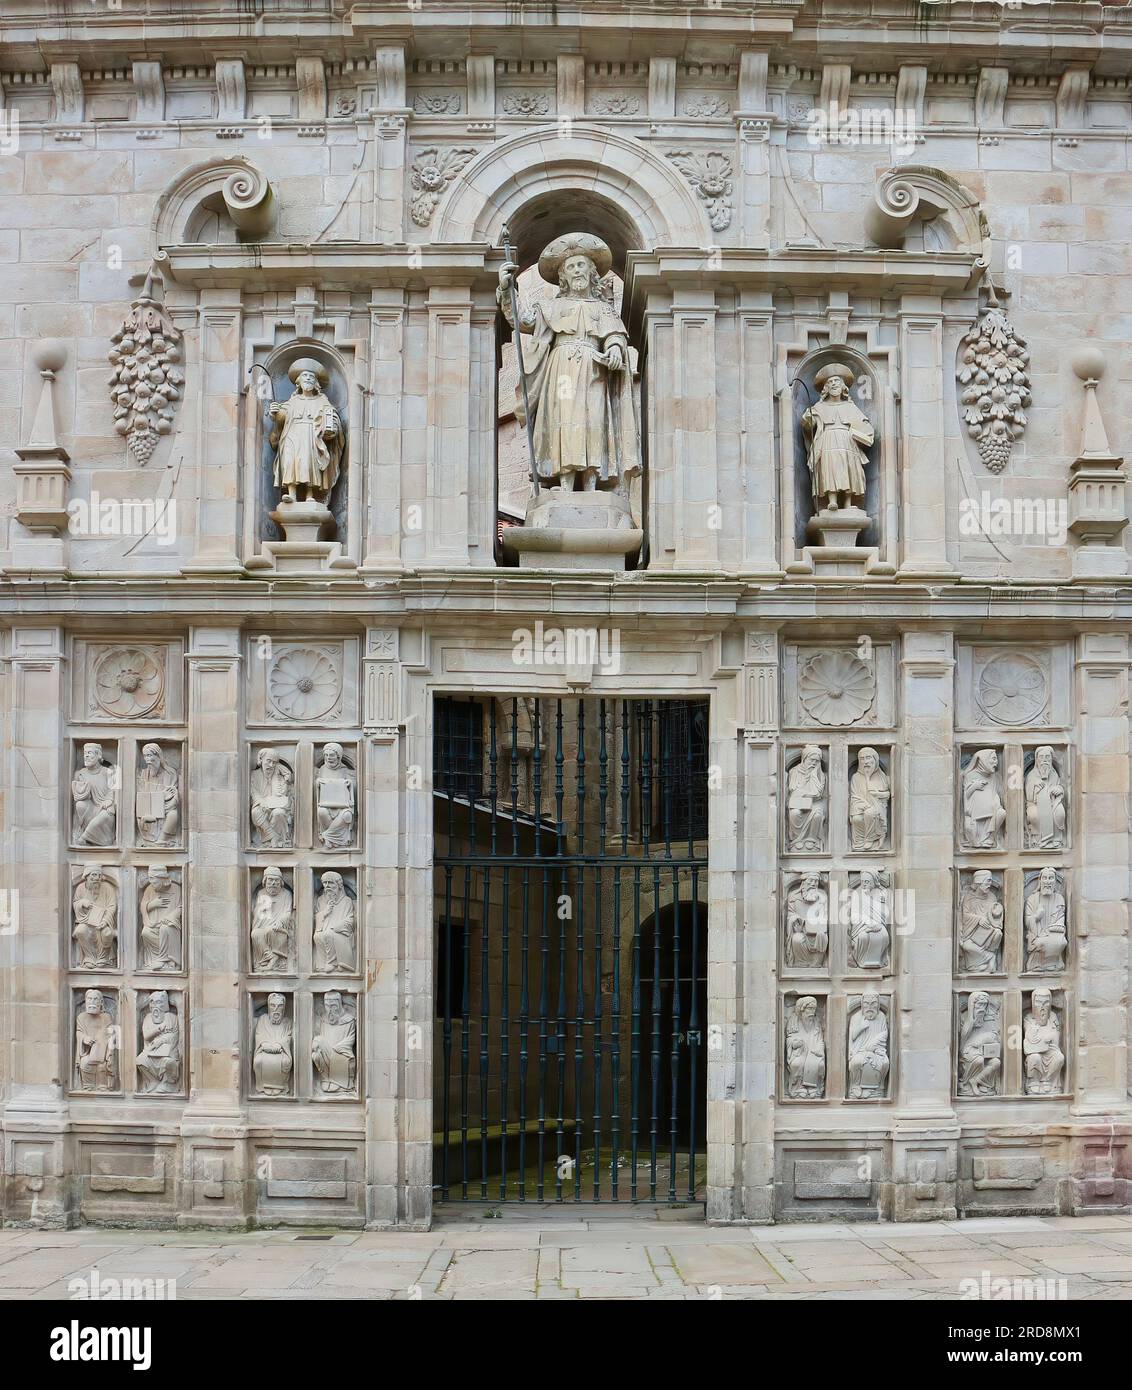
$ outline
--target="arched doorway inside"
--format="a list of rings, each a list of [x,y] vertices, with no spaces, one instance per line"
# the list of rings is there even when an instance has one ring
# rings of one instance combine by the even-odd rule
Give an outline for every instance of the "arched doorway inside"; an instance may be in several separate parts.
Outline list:
[[[648,1116],[649,1161],[655,1152],[658,1163],[674,1167],[672,1175],[678,1188],[687,1188],[689,1169],[705,1155],[707,1051],[707,905],[699,901],[674,901],[640,924],[634,954],[635,1008],[639,1009],[641,1078],[638,1088],[642,1113]]]

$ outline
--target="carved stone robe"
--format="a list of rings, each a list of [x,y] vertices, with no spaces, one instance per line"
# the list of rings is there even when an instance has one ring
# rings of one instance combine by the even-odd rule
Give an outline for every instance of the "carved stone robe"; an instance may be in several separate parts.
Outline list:
[[[316,972],[350,972],[356,968],[356,910],[353,900],[345,892],[332,903],[324,891],[317,900],[313,940],[314,946],[314,968]]]
[[[1050,1009],[1046,1023],[1042,1023],[1035,1011],[1027,1012],[1024,1019],[1023,1034],[1023,1048],[1026,1078],[1026,1090],[1028,1094],[1054,1094],[1060,1090],[1065,1057],[1060,1045],[1060,1020],[1056,1012]]]
[[[1002,940],[1004,913],[1002,905],[992,891],[984,895],[969,887],[962,895],[960,910],[960,948],[963,967],[968,972],[977,974],[994,973],[998,968],[998,955]]]
[[[859,886],[850,893],[848,914],[849,918],[849,940],[851,963],[860,968],[880,968],[886,961],[891,939],[890,929],[891,915],[888,890],[880,886],[869,888]]]
[[[116,886],[104,876],[96,889],[88,879],[82,879],[76,887],[72,905],[75,922],[73,934],[79,950],[79,967],[87,969],[112,967],[116,957],[118,896]]]
[[[788,842],[790,850],[809,850],[820,851],[824,849],[827,808],[827,778],[820,764],[808,765],[800,761],[788,773],[787,786]]]
[[[969,1004],[964,1013],[959,1047],[960,1057],[959,1094],[979,1096],[998,1094],[999,1080],[1002,1064],[1002,1039],[996,1020],[987,1013],[980,1022],[976,1020]]]
[[[117,1050],[114,1022],[105,1009],[94,1015],[83,1009],[76,1018],[76,1065],[80,1087],[85,1090],[112,1090],[116,1081],[115,1055]]]
[[[795,1010],[786,1027],[786,1055],[788,1078],[788,1093],[793,1098],[817,1098],[824,1094],[826,1063],[825,1043],[820,1021],[816,1016],[809,1025]]]
[[[343,1014],[337,1023],[332,1023],[324,1017],[312,1045],[312,1058],[323,1091],[329,1093],[347,1092],[353,1089],[356,1058],[356,1020]]]
[[[113,845],[116,835],[116,793],[112,785],[112,769],[106,765],[91,769],[84,767],[79,769],[72,781],[75,842],[102,847]]]
[[[178,1019],[168,1010],[159,1023],[148,1008],[141,1025],[143,1047],[137,1058],[140,1088],[143,1093],[170,1093],[178,1091],[181,1075],[181,1051]]]
[[[339,473],[344,441],[340,417],[328,398],[320,391],[305,397],[298,388],[282,405],[269,441],[277,446],[274,470],[275,486],[303,485],[327,493],[332,489]]]
[[[824,398],[806,411],[802,418],[802,429],[811,440],[807,461],[811,475],[813,498],[823,504],[828,493],[847,492],[854,499],[863,500],[866,492],[865,464],[867,457],[864,450],[874,442],[874,429],[865,415],[851,400]]]
[[[290,1092],[290,1079],[293,1066],[293,1034],[291,1021],[285,1017],[275,1024],[266,1012],[257,1020],[255,1032],[253,1066],[257,1091],[265,1095],[284,1095]]]
[[[140,907],[142,922],[140,934],[142,949],[142,968],[155,971],[175,971],[182,967],[182,898],[180,886],[171,881],[159,886],[151,881],[143,892]]]
[[[880,1009],[874,1018],[868,1019],[862,1009],[858,1009],[850,1019],[848,1041],[850,1098],[866,1098],[884,1096],[889,1067],[888,1044],[888,1023]]]
[[[256,893],[251,931],[253,970],[262,973],[285,972],[290,968],[293,930],[293,894],[284,884],[274,896],[263,887]]]
[[[1046,895],[1036,888],[1026,899],[1024,909],[1027,954],[1025,967],[1029,971],[1060,971],[1064,966],[1064,959],[1068,944],[1065,898],[1058,890]]]
[[[849,809],[851,848],[855,851],[883,850],[888,836],[890,783],[887,775],[879,766],[871,772],[859,770],[850,778]]]
[[[1058,772],[1052,766],[1045,777],[1035,766],[1026,777],[1024,786],[1026,807],[1027,846],[1033,848],[1062,848],[1065,843],[1066,814],[1064,800],[1064,788]]]
[[[601,487],[612,488],[642,471],[625,326],[609,304],[600,298],[578,298],[563,295],[535,304],[521,325],[532,337],[522,345],[533,424],[534,449],[539,480],[555,486],[564,474],[595,470]],[[615,342],[622,348],[622,369],[611,372],[601,358]],[[503,297],[504,314],[510,319],[510,303]]]

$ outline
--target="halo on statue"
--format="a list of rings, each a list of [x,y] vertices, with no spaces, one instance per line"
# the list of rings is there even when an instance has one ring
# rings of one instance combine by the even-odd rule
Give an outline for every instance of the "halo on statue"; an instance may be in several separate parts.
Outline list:
[[[819,370],[814,377],[814,386],[820,391],[828,380],[835,376],[840,377],[844,382],[847,389],[852,387],[855,380],[855,373],[847,366],[841,363],[834,362],[827,365]]]
[[[557,286],[562,263],[571,255],[580,254],[587,256],[593,263],[600,277],[604,278],[612,269],[612,253],[608,245],[598,236],[582,232],[564,234],[550,242],[544,249],[539,258],[538,265],[540,276],[550,284]]]
[[[325,387],[329,382],[329,372],[323,364],[313,358],[303,357],[292,362],[288,368],[287,375],[292,384],[297,384],[298,377],[301,373],[309,371],[315,375],[320,385]]]

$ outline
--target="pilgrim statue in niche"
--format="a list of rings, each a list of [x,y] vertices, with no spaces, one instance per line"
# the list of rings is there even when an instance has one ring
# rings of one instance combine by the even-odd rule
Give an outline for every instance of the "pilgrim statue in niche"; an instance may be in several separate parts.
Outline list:
[[[849,508],[864,502],[866,489],[865,468],[868,462],[867,450],[875,441],[873,425],[848,395],[855,378],[851,369],[841,363],[831,363],[817,372],[813,383],[821,393],[820,399],[803,414],[801,424],[808,443],[807,462],[815,511]]]
[[[521,311],[517,326],[510,293],[520,267],[509,260],[499,271],[498,303],[509,325],[532,336],[523,353],[527,392],[532,418],[535,467],[541,485],[569,490],[614,489],[641,469],[626,328],[612,307],[602,284],[613,266],[611,250],[601,238],[585,233],[572,233],[555,239],[542,252],[538,265],[540,276],[560,290],[558,296]]]
[[[644,539],[630,500],[631,483],[642,474],[642,462],[626,327],[612,306],[609,276],[613,253],[600,237],[576,231],[557,238],[544,248],[537,265],[542,278],[559,289],[556,297],[520,307],[515,283],[520,267],[509,258],[500,271],[497,298],[504,317],[513,330],[519,369],[516,414],[526,425],[534,494],[522,527],[508,527],[501,541],[506,551],[518,555],[520,565],[547,565],[547,554],[570,554],[569,566],[622,570],[627,556],[639,551]]]
[[[271,403],[268,410],[274,424],[269,441],[275,452],[274,484],[284,489],[287,502],[314,501],[325,503],[345,462],[345,442],[341,419],[322,389],[329,383],[329,373],[321,363],[311,358],[298,358],[290,365],[287,375],[296,388],[288,401]]]

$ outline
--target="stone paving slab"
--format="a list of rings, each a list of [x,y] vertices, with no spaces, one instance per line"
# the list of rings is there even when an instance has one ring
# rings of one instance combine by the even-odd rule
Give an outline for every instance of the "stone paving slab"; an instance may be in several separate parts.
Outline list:
[[[177,1299],[555,1300],[866,1299],[957,1300],[964,1280],[976,1279],[1055,1279],[1071,1298],[1132,1300],[1132,1228],[1127,1217],[1095,1217],[1083,1222],[1053,1218],[987,1218],[976,1221],[934,1224],[726,1227],[599,1215],[586,1220],[554,1213],[512,1221],[509,1209],[501,1219],[445,1218],[429,1233],[387,1231],[334,1234],[330,1240],[304,1240],[294,1230],[235,1233],[78,1230],[70,1232],[0,1231],[0,1300],[68,1299],[72,1278],[176,1280]]]

